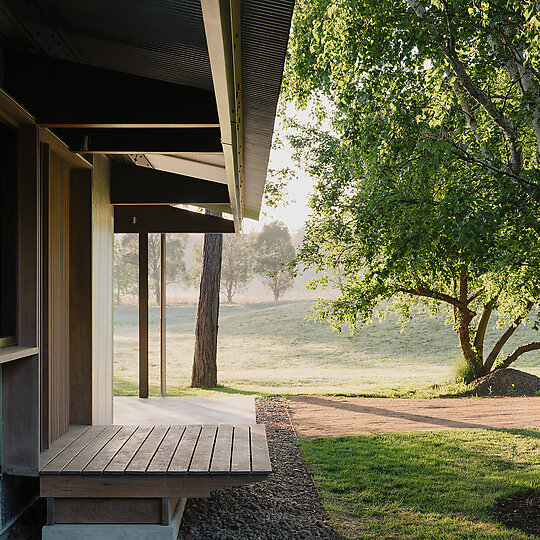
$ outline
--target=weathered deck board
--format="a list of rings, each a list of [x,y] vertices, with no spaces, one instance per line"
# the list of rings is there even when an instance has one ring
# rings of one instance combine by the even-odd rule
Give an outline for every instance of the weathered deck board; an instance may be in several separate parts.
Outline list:
[[[74,458],[104,430],[106,426],[92,426],[83,433],[45,466],[41,470],[41,472],[46,473],[57,474]]]
[[[186,426],[176,425],[170,428],[152,459],[148,467],[146,472],[150,474],[157,474],[162,473],[167,470],[177,447],[181,439],[186,428]]]
[[[62,469],[62,474],[77,474],[82,472],[89,463],[114,436],[121,428],[121,426],[114,426],[112,425],[107,427],[88,444],[81,452]]]
[[[174,474],[186,474],[190,465],[194,450],[197,443],[202,426],[198,425],[188,425],[182,438],[174,454],[168,469],[167,472]]]
[[[135,474],[141,474],[145,473],[148,466],[169,428],[168,426],[156,426],[152,432],[140,447],[129,465],[126,467],[125,472]]]
[[[270,459],[265,426],[262,424],[250,425],[251,446],[252,473],[267,473],[272,470]]]
[[[229,473],[231,464],[232,441],[233,429],[232,425],[220,425],[217,433],[212,460],[210,467],[210,472],[214,474],[223,473]]]
[[[73,490],[81,497],[112,497],[111,492],[117,497],[165,496],[206,496],[212,489],[263,480],[271,471],[265,428],[261,425],[192,425],[186,426],[174,425],[170,426],[93,426],[85,428],[77,427],[55,442],[54,447],[42,453],[41,483],[43,496],[61,497]],[[130,486],[140,486],[135,493],[129,492]],[[80,495],[88,488],[88,495]],[[164,491],[160,496],[160,485]]]
[[[250,447],[250,434],[248,425],[235,425],[233,435],[231,470],[232,473],[251,473]]]
[[[88,464],[82,472],[89,474],[90,473],[97,474],[102,473],[113,458],[135,432],[136,426],[123,426],[110,440],[96,455]]]
[[[189,469],[189,473],[208,473],[209,471],[217,430],[217,426],[205,425],[202,428],[197,444],[195,448]]]
[[[104,472],[108,474],[123,474],[125,470],[140,447],[144,442],[151,432],[153,428],[149,426],[138,427],[132,436],[106,467]]]
[[[63,451],[86,431],[91,427],[87,425],[72,425],[67,433],[52,443],[49,448],[40,454],[40,469],[42,469],[59,454]]]

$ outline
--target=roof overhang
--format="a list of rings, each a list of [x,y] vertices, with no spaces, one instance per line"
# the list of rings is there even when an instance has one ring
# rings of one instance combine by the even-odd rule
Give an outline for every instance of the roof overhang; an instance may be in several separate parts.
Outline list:
[[[180,188],[191,181],[200,189],[213,183],[227,186],[227,201],[204,200],[195,203],[232,214],[236,230],[240,229],[242,217],[258,218],[261,205],[294,0],[167,0],[140,0],[136,3],[75,0],[4,0],[0,5],[0,33],[5,45],[3,88],[34,116],[39,124],[51,130],[75,153],[101,153],[142,168],[149,181],[151,168],[179,176],[177,187],[168,175],[162,183],[162,199],[177,199]]]

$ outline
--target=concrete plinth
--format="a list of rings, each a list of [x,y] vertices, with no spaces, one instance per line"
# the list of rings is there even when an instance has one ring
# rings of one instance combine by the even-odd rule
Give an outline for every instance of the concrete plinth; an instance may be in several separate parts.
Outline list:
[[[57,524],[49,526],[44,526],[42,530],[42,540],[49,540],[127,540],[176,540],[177,538],[186,501],[186,498],[178,499],[177,505],[168,525],[150,524]]]

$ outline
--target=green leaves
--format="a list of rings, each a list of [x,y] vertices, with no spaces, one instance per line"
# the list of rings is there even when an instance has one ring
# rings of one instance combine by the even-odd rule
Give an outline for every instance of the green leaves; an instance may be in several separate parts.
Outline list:
[[[284,97],[302,106],[311,101],[332,102],[332,134],[308,126],[291,139],[298,161],[317,182],[311,205],[313,211],[296,267],[309,266],[324,274],[313,286],[334,282],[341,294],[337,299],[319,303],[317,317],[329,320],[339,330],[344,323],[353,328],[380,313],[379,307],[398,312],[403,322],[416,306],[435,312],[443,307],[462,309],[466,319],[495,299],[500,324],[507,324],[524,313],[529,302],[540,302],[540,115],[540,42],[536,1],[391,0],[298,0],[284,82]],[[459,284],[466,284],[467,307],[462,301]],[[469,340],[467,328],[461,334],[463,348]]]

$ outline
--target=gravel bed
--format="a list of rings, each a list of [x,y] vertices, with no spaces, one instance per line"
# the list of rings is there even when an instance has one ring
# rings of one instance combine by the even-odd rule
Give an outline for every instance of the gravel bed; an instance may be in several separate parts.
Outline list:
[[[179,536],[181,540],[286,539],[338,539],[337,535],[328,522],[318,493],[302,460],[300,452],[295,443],[296,438],[288,417],[285,399],[277,398],[258,398],[256,402],[257,422],[266,424],[270,454],[274,471],[267,481],[237,488],[216,491],[209,499],[188,499]]]

